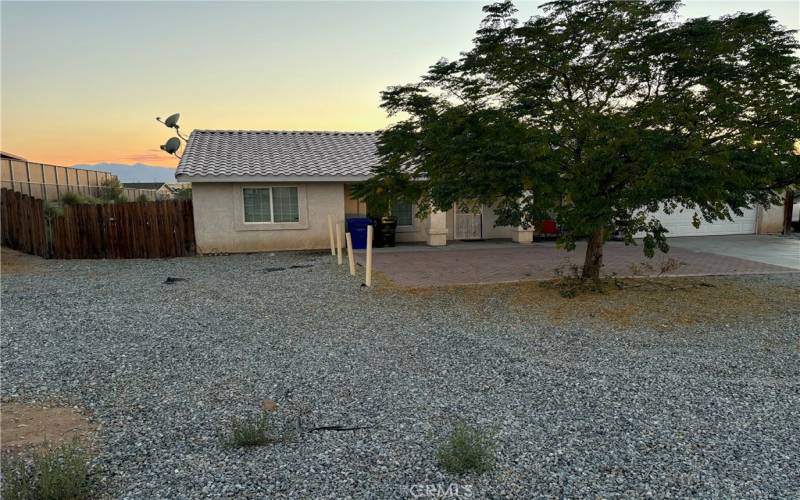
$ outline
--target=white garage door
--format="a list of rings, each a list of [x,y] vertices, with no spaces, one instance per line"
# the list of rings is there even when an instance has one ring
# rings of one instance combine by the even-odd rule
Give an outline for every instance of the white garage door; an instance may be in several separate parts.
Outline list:
[[[695,228],[692,224],[694,211],[685,209],[682,212],[677,210],[670,215],[660,211],[654,214],[653,217],[658,219],[665,228],[669,230],[668,237],[681,236],[720,235],[743,234],[751,234],[755,233],[756,223],[756,209],[744,209],[742,218],[735,216],[733,221],[724,220],[711,223],[706,222],[701,218],[701,223],[699,228]]]

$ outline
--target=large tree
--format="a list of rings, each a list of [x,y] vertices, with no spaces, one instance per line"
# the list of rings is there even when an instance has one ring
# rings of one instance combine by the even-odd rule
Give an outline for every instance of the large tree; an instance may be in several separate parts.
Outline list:
[[[561,243],[573,250],[577,239],[588,238],[583,277],[599,277],[603,245],[611,231],[621,231],[627,242],[644,233],[644,253],[651,258],[656,248],[666,252],[665,229],[651,216],[656,210],[694,209],[695,223],[731,218],[745,208],[779,202],[779,190],[800,180],[800,160],[795,149],[800,133],[800,70],[795,33],[782,28],[767,12],[735,14],[718,19],[700,18],[677,21],[678,1],[558,0],[543,5],[543,14],[522,23],[510,1],[484,7],[485,17],[470,49],[454,61],[441,60],[417,83],[389,88],[382,93],[382,107],[402,119],[381,132],[378,149],[380,160],[375,176],[357,190],[366,199],[388,196],[416,200],[422,216],[431,209],[445,210],[459,202],[495,206],[498,224],[530,227],[536,221],[554,217],[565,231]]]

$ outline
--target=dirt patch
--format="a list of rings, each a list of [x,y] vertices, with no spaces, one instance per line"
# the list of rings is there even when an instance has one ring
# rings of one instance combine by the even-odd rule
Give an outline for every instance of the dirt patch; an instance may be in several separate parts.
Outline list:
[[[44,272],[46,260],[36,256],[30,255],[4,247],[0,248],[0,271],[3,275],[14,274],[23,274]]]
[[[92,444],[97,427],[86,414],[72,407],[29,404],[24,404],[16,402],[3,402],[0,407],[0,441],[2,445],[2,452],[16,452],[39,446],[46,442],[54,446],[72,442],[76,440],[88,445]]]
[[[392,292],[420,298],[431,298],[438,294],[454,295],[471,304],[480,316],[480,311],[504,306],[518,315],[547,320],[553,323],[577,322],[625,327],[637,324],[645,324],[660,329],[678,325],[729,323],[741,320],[750,320],[796,311],[800,306],[800,290],[762,282],[750,283],[741,279],[721,277],[681,277],[683,278],[625,279],[621,289],[611,285],[603,291],[579,291],[572,299],[561,296],[559,288],[548,282],[526,282],[503,284],[411,289],[394,288]]]

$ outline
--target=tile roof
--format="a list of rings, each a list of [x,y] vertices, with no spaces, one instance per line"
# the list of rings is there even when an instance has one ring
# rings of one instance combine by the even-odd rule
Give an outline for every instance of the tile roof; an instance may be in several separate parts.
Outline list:
[[[176,172],[176,177],[180,180],[200,181],[207,179],[252,177],[257,178],[288,177],[318,178],[322,180],[339,177],[368,177],[377,161],[376,149],[377,133],[222,130],[196,130],[191,133],[188,143]]]

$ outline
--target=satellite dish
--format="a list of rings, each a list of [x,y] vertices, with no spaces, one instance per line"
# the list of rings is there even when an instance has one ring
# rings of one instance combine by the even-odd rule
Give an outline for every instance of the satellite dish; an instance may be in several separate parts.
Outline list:
[[[161,149],[169,154],[175,154],[181,146],[181,142],[177,137],[173,137],[168,140],[165,144],[160,146]]]
[[[180,114],[179,113],[175,113],[166,118],[164,122],[165,125],[170,128],[178,128],[177,123],[180,116]]]

